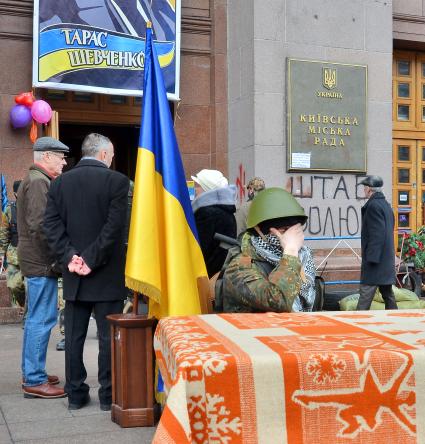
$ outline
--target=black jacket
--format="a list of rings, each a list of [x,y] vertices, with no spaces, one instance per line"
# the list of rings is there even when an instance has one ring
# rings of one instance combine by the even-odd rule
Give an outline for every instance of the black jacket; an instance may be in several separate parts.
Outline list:
[[[227,251],[219,246],[219,241],[214,239],[214,234],[219,233],[236,239],[236,232],[237,234],[236,221],[234,214],[236,210],[235,203],[236,191],[233,186],[229,186],[215,190],[209,191],[202,194],[193,201],[192,205],[201,248],[207,268],[208,276],[212,277],[215,273],[219,272],[226,258]]]
[[[395,284],[395,253],[393,235],[394,237],[394,215],[391,207],[381,192],[375,192],[361,209],[362,217],[361,244],[362,255],[361,278],[361,283],[369,285],[386,285]]]
[[[64,283],[64,300],[72,300],[101,302],[126,299],[124,279],[125,253],[125,236],[127,213],[127,196],[129,185],[129,179],[120,173],[111,170],[98,160],[83,159],[70,171],[63,174],[53,181],[49,191],[44,224],[46,235],[50,246],[62,266]],[[67,266],[74,254],[81,256],[92,270],[89,275],[82,277],[75,273],[69,273]]]

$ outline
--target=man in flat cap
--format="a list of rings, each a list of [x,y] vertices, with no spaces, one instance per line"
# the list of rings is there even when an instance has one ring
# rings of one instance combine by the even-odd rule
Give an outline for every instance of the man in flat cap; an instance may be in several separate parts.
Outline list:
[[[66,396],[63,389],[56,386],[59,382],[58,377],[46,374],[46,354],[51,331],[57,320],[57,274],[54,265],[54,257],[48,246],[43,229],[44,216],[47,200],[47,194],[52,180],[61,174],[63,168],[66,163],[65,156],[69,151],[68,147],[56,139],[49,137],[41,137],[33,145],[34,164],[29,168],[29,172],[20,185],[17,196],[18,232],[18,258],[23,276],[25,276],[27,284],[28,309],[25,325],[22,349],[22,370],[24,398],[58,398]]]
[[[265,183],[263,179],[259,177],[253,177],[248,183],[246,187],[248,193],[248,197],[247,201],[242,204],[236,212],[235,216],[237,224],[237,235],[238,235],[247,230],[247,219],[248,211],[253,200],[256,195],[260,192],[265,189]]]
[[[361,269],[360,294],[357,310],[368,310],[370,307],[377,288],[378,288],[384,300],[386,309],[398,309],[392,288],[396,281],[395,262],[395,253],[393,237],[394,225],[394,214],[382,191],[383,181],[381,177],[372,175],[367,177],[360,182],[364,187],[365,196],[368,200],[361,210],[362,218],[361,243],[362,262]]]

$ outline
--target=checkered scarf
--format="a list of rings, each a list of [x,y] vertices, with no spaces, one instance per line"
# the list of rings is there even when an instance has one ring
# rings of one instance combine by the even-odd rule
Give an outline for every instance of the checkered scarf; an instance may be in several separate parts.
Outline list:
[[[316,271],[310,247],[302,246],[298,254],[302,267],[302,271],[305,277],[302,283],[299,296],[294,300],[293,311],[311,311],[313,306],[316,294],[315,287],[315,279]],[[283,255],[283,251],[278,237],[272,234],[265,235],[265,240],[258,236],[251,236],[251,243],[258,255],[268,262],[277,267]]]

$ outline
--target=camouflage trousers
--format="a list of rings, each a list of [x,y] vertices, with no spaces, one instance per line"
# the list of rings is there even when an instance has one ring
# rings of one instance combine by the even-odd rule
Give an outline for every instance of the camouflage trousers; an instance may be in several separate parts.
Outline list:
[[[13,305],[17,305],[21,307],[25,307],[25,290],[24,279],[21,273],[19,266],[11,264],[8,264],[6,271],[6,276],[7,286],[10,292],[12,300]]]

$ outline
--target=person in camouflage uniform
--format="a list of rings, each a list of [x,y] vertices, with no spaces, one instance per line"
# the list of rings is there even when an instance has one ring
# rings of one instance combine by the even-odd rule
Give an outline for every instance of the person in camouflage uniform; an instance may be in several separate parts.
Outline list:
[[[258,177],[253,177],[248,183],[246,187],[248,194],[248,200],[241,205],[237,210],[235,214],[237,225],[237,234],[238,236],[247,229],[247,217],[249,209],[254,198],[258,193],[265,189],[265,183],[263,179]]]
[[[222,285],[222,293],[217,302],[222,305],[224,312],[276,312],[311,311],[315,298],[314,280],[315,270],[310,250],[303,245],[304,237],[302,227],[307,219],[303,209],[292,195],[280,188],[270,188],[261,192],[253,201],[248,213],[247,226],[248,230],[242,237],[240,250],[236,246],[229,252],[228,263],[223,274]]]
[[[60,332],[63,337],[65,335],[64,312],[65,306],[65,302],[63,298],[63,281],[62,277],[58,277],[58,319]],[[59,351],[64,351],[65,349],[65,338],[62,338],[56,345],[56,350]]]
[[[17,254],[18,236],[17,232],[16,201],[17,200],[10,202],[6,209],[5,215],[2,218],[0,229],[0,253],[3,257],[3,263],[6,269],[6,276],[7,286],[10,292],[12,301],[13,304],[21,307],[25,307],[25,289],[24,280],[20,270]],[[13,182],[13,190],[15,197],[21,181],[20,180]]]

